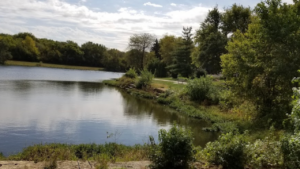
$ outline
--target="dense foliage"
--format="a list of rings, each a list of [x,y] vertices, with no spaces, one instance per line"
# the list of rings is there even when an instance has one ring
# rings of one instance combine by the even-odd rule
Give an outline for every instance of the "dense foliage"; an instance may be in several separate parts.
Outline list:
[[[191,99],[192,100],[199,101],[204,102],[202,101],[214,102],[214,103],[218,101],[218,95],[219,95],[217,87],[213,84],[212,79],[208,77],[199,77],[201,78],[196,78],[192,80],[189,80],[186,86],[188,96],[189,95]]]
[[[193,158],[193,148],[191,132],[188,130],[180,127],[175,124],[174,124],[171,129],[167,131],[163,129],[159,131],[159,140],[160,142],[158,146],[159,147],[155,147],[150,156],[150,159],[153,163],[150,167],[154,169],[163,169],[167,168],[178,169],[186,169],[189,167],[189,163]]]
[[[292,86],[291,79],[297,75],[297,71],[299,67],[300,58],[299,54],[300,36],[299,32],[300,28],[299,21],[299,2],[295,1],[295,5],[282,4],[279,0],[268,1],[259,3],[255,9],[256,16],[253,20],[245,34],[240,31],[235,32],[232,39],[227,45],[228,54],[221,56],[222,60],[223,74],[227,79],[232,91],[241,97],[249,100],[256,104],[259,114],[260,119],[268,120],[274,122],[280,122],[276,125],[280,125],[282,120],[287,117],[284,115],[292,110],[290,105],[292,93]]]
[[[130,68],[125,74],[124,76],[128,77],[129,78],[135,79],[137,76],[137,74],[134,68]]]
[[[151,72],[146,69],[145,69],[141,71],[140,77],[137,82],[136,85],[136,87],[142,89],[140,88],[146,87],[150,85],[152,81],[154,76]]]

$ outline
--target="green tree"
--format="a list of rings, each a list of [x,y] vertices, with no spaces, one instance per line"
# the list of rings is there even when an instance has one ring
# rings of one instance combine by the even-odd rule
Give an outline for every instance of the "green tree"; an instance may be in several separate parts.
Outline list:
[[[126,52],[126,56],[125,57],[127,65],[129,65],[131,67],[136,69],[137,70],[142,70],[142,68],[141,63],[143,59],[141,57],[142,54],[143,56],[142,52],[136,49],[131,49],[133,50],[128,50],[130,51]]]
[[[146,53],[149,48],[150,50],[152,43],[153,45],[154,40],[154,36],[150,34],[146,33],[142,33],[144,34],[135,34],[131,36],[129,41],[129,45],[128,45],[131,50],[133,50],[131,49],[137,50],[141,53],[140,57],[141,57],[140,61],[141,69],[145,68],[144,67],[144,58]]]
[[[80,48],[77,43],[76,43],[72,41],[68,41],[63,43],[62,44],[60,51],[62,54],[62,60],[63,64],[72,65],[81,65],[81,64],[83,61],[83,57],[84,53]]]
[[[91,42],[87,42],[81,45],[81,50],[84,52],[83,59],[84,64],[88,66],[104,66],[101,62],[107,49],[104,45],[99,44]]]
[[[172,57],[173,57],[173,64],[167,67],[170,69],[170,70],[172,74],[180,74],[184,77],[189,77],[192,73],[192,64],[191,66],[192,61],[191,57],[192,49],[194,48],[192,39],[191,38],[192,34],[191,33],[192,27],[186,27],[188,28],[183,28],[183,37],[181,42],[179,43],[179,47],[175,50]]]
[[[120,51],[116,49],[108,49],[104,54],[104,56],[102,60],[104,66],[107,70],[114,71],[125,71],[127,68],[125,58],[125,53]]]
[[[163,62],[167,64],[168,65],[172,64],[173,59],[172,56],[173,53],[177,47],[181,38],[176,38],[175,36],[171,35],[166,35],[162,38],[161,38],[159,42],[160,46],[159,52],[162,58]]]
[[[222,24],[221,28],[223,33],[226,35],[230,34],[228,33],[233,33],[239,30],[243,33],[247,32],[248,26],[251,22],[251,10],[250,8],[246,8],[240,5],[234,4],[233,4],[231,8],[225,10],[225,12],[222,16],[221,18]]]
[[[60,51],[61,43],[62,42],[57,42],[52,40],[46,39],[39,39],[39,44],[38,42],[37,46],[40,52],[40,61],[47,63],[54,63],[58,64],[62,62],[62,55]]]
[[[196,66],[204,68],[208,73],[217,73],[221,72],[220,57],[222,54],[226,53],[226,51],[225,47],[227,43],[227,38],[225,34],[224,34],[220,31],[221,25],[221,19],[222,15],[217,8],[216,6],[213,10],[209,11],[209,12],[205,20],[201,25],[200,29],[196,31],[195,41],[198,45],[198,46],[195,51],[194,49],[193,56],[193,62]]]
[[[0,64],[4,64],[5,61],[12,58],[12,56],[10,52],[10,50],[14,44],[13,41],[13,39],[9,36],[0,36]]]
[[[157,39],[156,38],[155,42],[151,48],[151,52],[154,52],[155,53],[155,57],[159,59],[159,60],[163,59],[161,57],[160,51],[159,53],[160,49],[160,45]]]
[[[227,45],[228,54],[221,56],[223,70],[223,74],[226,78],[228,83],[233,91],[239,96],[249,100],[256,104],[259,114],[258,118],[266,120],[281,121],[291,109],[290,103],[292,94],[292,86],[291,79],[296,76],[299,68],[300,56],[300,16],[300,4],[297,0],[293,5],[282,4],[280,0],[267,0],[267,1],[259,3],[255,9],[256,16],[253,20],[245,34],[239,31],[234,34],[232,40]]]

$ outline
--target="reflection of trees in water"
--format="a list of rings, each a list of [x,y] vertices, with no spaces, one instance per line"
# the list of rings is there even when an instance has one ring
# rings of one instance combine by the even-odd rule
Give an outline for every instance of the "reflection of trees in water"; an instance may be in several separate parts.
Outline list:
[[[206,143],[210,141],[216,140],[219,134],[217,133],[209,133],[202,130],[203,127],[209,127],[211,124],[204,121],[190,118],[184,115],[179,114],[173,110],[153,102],[149,100],[140,99],[130,95],[125,92],[120,90],[121,95],[122,94],[124,102],[123,104],[124,108],[124,114],[127,116],[132,116],[139,119],[145,118],[145,116],[149,116],[159,125],[171,125],[174,121],[181,126],[186,128],[190,128],[192,130],[194,138],[194,144],[196,145],[205,146]]]
[[[79,82],[78,84],[80,91],[87,93],[98,93],[98,94],[103,91],[104,87],[103,84],[99,83],[87,82]]]
[[[54,89],[56,88],[61,89],[64,91],[73,91],[74,89],[78,89],[82,92],[89,93],[97,93],[102,92],[103,88],[103,84],[99,83],[91,82],[81,82],[63,81],[8,81],[4,83],[14,87],[12,88],[18,91],[27,91],[33,89],[41,88],[46,89],[46,88],[50,89]]]

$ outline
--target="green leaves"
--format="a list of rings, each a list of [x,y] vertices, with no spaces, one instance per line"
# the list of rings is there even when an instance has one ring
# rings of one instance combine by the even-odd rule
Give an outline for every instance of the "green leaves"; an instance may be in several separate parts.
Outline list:
[[[252,22],[245,33],[238,31],[232,35],[232,39],[227,46],[228,53],[221,56],[222,69],[223,74],[227,79],[228,84],[237,95],[254,103],[259,111],[259,120],[277,122],[277,126],[280,126],[282,119],[286,118],[285,113],[291,111],[290,105],[292,93],[292,86],[291,79],[297,75],[297,71],[299,68],[300,54],[300,26],[298,10],[294,5],[289,5],[283,4],[278,0],[268,0],[257,5],[255,9],[256,17],[252,17]]]
[[[219,97],[219,95],[218,91],[216,87],[213,83],[211,78],[207,77],[200,77],[198,80],[198,78],[191,80],[189,80],[186,86],[187,92],[187,93],[191,98],[193,100],[197,101],[201,101],[201,102],[205,100],[211,102],[217,102]]]
[[[192,137],[190,130],[184,129],[180,127],[175,124],[173,124],[172,128],[168,131],[167,131],[163,129],[159,131],[159,140],[160,142],[158,146],[158,149],[151,154],[150,159],[153,163],[150,167],[156,169],[163,169],[167,168],[178,169],[183,169],[188,168],[189,164],[187,163],[192,160],[193,156],[193,152]]]

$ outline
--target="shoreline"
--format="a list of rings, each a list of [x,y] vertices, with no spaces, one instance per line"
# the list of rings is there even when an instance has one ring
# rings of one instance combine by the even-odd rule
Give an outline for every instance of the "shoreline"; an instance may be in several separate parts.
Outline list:
[[[38,62],[31,62],[19,61],[7,60],[4,65],[7,66],[19,66],[34,67],[38,67],[55,68],[66,69],[83,70],[101,71],[105,71],[105,69],[104,68],[96,67],[77,66],[67,65],[54,64]]]
[[[153,82],[155,87],[146,89],[136,89],[134,84],[126,82],[126,85],[122,84],[122,78],[119,79],[105,80],[104,79],[103,84],[110,86],[116,87],[126,91],[127,93],[136,97],[152,100],[158,104],[166,106],[174,110],[179,113],[184,114],[191,118],[204,120],[211,123],[212,127],[205,128],[201,129],[208,132],[219,132],[226,133],[240,130],[241,128],[236,120],[229,117],[221,116],[220,109],[216,106],[208,106],[196,107],[193,103],[187,102],[177,98],[170,96],[171,95],[168,87],[175,88],[175,90],[178,90],[186,84],[176,84],[176,81],[167,81],[163,81],[160,84],[157,79]]]

